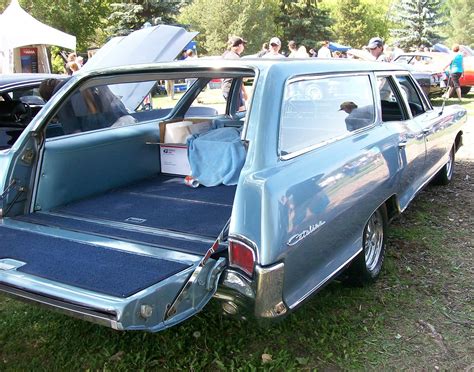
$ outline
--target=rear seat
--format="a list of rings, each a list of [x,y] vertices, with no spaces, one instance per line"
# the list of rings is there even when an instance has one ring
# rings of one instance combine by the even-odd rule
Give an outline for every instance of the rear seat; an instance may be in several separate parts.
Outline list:
[[[213,120],[213,124],[214,124],[216,128],[223,127],[233,127],[238,128],[242,127],[243,123],[244,123],[243,119],[234,119],[230,117],[222,117],[214,119]]]
[[[392,102],[383,100],[381,101],[382,117],[382,121],[386,122],[391,121],[399,121],[403,120],[403,114],[398,103],[396,102]]]

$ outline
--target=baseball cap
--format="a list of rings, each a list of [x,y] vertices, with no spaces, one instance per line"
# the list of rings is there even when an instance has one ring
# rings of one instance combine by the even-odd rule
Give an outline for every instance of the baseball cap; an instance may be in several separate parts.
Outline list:
[[[270,40],[269,44],[272,45],[270,44],[275,44],[281,46],[281,42],[279,38],[277,37],[272,37]]]
[[[241,44],[245,44],[248,42],[242,38],[238,36],[231,36],[228,41],[228,45],[231,47],[235,47],[240,45]]]
[[[354,109],[358,107],[354,102],[350,101],[346,101],[346,102],[341,103],[339,111],[343,110],[347,108],[351,108]]]
[[[367,47],[368,49],[372,49],[383,46],[383,40],[379,37],[375,37],[370,39],[368,44]]]

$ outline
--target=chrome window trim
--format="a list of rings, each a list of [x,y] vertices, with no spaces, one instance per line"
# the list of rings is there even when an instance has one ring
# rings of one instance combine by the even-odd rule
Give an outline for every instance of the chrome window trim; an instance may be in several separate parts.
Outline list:
[[[381,124],[380,115],[378,108],[378,98],[375,92],[375,80],[373,71],[359,71],[361,72],[349,73],[341,73],[331,74],[327,73],[321,74],[298,76],[290,77],[285,83],[284,90],[290,84],[301,81],[317,80],[332,77],[344,77],[365,76],[369,78],[369,82],[372,90],[372,96],[374,107],[374,122],[371,124],[351,132],[348,132],[339,136],[328,139],[315,144],[304,147],[298,150],[282,154],[281,143],[281,129],[282,103],[280,112],[279,125],[278,147],[277,151],[279,160],[284,161],[290,160],[306,153],[325,146],[332,143],[351,136],[371,129]]]
[[[405,112],[403,112],[403,116],[407,116],[400,122],[405,122],[413,119],[410,107],[406,104],[408,104],[404,98],[401,91],[400,84],[396,78],[396,74],[401,74],[405,73],[407,75],[410,73],[407,71],[395,71],[379,71],[375,73],[375,79],[382,78],[388,78],[391,82],[391,86],[398,100],[399,105],[402,110],[404,108]],[[377,94],[379,102],[381,102],[380,92],[378,89]],[[400,101],[400,100],[403,101],[403,106]]]

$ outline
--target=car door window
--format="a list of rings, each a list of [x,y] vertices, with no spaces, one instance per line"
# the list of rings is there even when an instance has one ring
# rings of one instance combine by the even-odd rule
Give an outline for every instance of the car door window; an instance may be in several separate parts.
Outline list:
[[[406,115],[404,113],[403,106],[400,98],[396,92],[395,85],[393,81],[390,76],[381,76],[377,78],[377,83],[380,95],[381,103],[382,122],[396,121],[400,121],[406,119]]]
[[[280,151],[283,155],[321,144],[374,124],[375,120],[375,108],[371,82],[368,75],[355,75],[353,76],[311,77],[294,79],[288,82],[285,89],[282,105],[280,125]]]
[[[411,78],[407,75],[397,75],[396,78],[401,87],[401,91],[404,97],[407,101],[409,105],[412,116],[415,117],[422,114],[426,111],[422,101],[414,84]]]

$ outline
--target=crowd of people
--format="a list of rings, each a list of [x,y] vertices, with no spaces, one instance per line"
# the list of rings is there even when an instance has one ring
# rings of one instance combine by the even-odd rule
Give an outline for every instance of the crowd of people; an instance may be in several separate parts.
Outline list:
[[[286,58],[353,58],[355,57],[343,50],[336,50],[339,48],[331,48],[329,40],[323,41],[319,48],[308,48],[304,45],[297,45],[296,40],[290,40],[287,45],[287,50],[283,51],[281,40],[277,37],[272,37],[269,42],[263,43],[262,48],[255,56],[259,58],[277,59]],[[385,47],[381,38],[377,37],[371,39],[365,48],[379,61],[390,61],[384,54]],[[242,38],[238,36],[230,36],[228,44],[228,49],[225,51],[224,56],[235,46],[233,44],[237,41],[243,46],[238,51],[233,51],[233,58],[237,58],[242,53],[247,42]],[[401,49],[392,49],[389,51],[401,51]]]
[[[311,48],[308,52],[304,45],[298,46],[294,40],[290,40],[287,45],[288,49],[286,52],[282,52],[282,41],[277,37],[272,37],[268,43],[264,43],[261,50],[255,56],[259,58],[270,59],[299,58],[356,58],[354,54],[343,52],[337,50],[331,51],[330,45],[330,41],[323,41],[319,49]],[[449,77],[447,81],[448,89],[443,98],[449,99],[454,91],[461,102],[461,90],[459,80],[463,75],[464,71],[463,58],[463,54],[458,44],[455,44],[452,49],[454,56],[444,70]],[[379,37],[372,37],[364,48],[370,55],[373,60],[379,62],[391,62],[398,56],[405,52],[395,43],[392,47],[385,45],[383,39]],[[242,37],[236,36],[230,36],[228,43],[228,48],[222,56],[225,59],[238,59],[244,51],[247,42]],[[426,46],[420,46],[420,51],[424,52],[431,51]],[[241,96],[244,102],[246,94],[243,86]],[[224,96],[226,96],[224,85]]]

